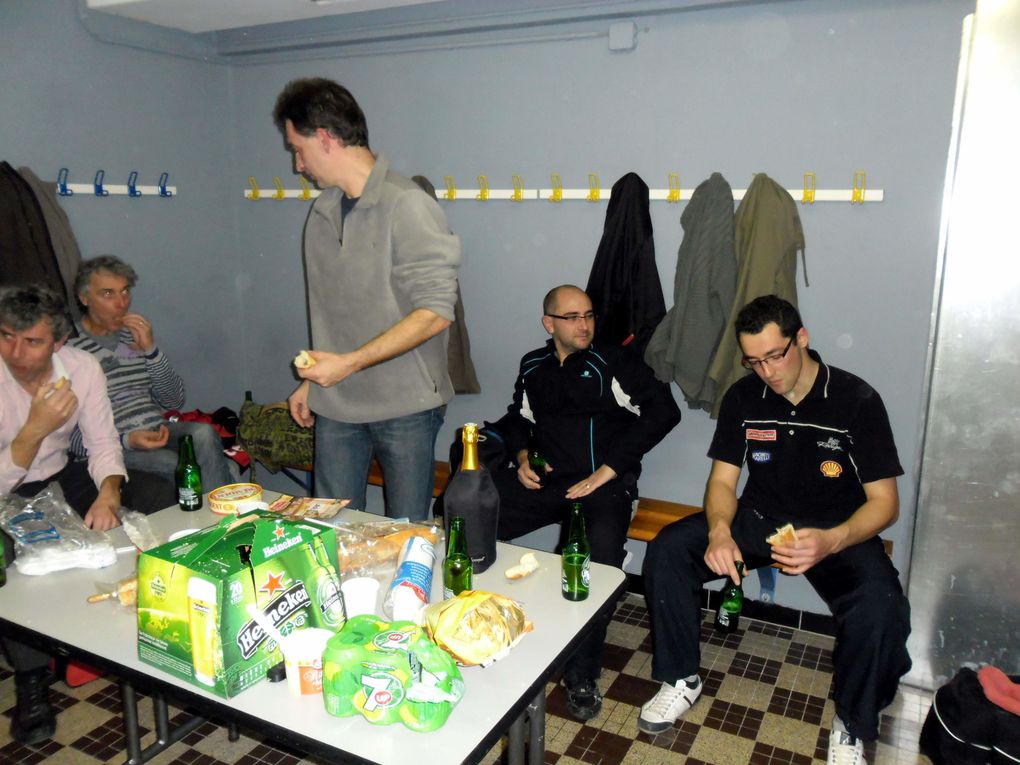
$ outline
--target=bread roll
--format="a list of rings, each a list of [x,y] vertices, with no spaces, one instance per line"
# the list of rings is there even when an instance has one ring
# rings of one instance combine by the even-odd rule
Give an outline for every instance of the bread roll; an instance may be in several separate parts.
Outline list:
[[[509,579],[514,580],[522,578],[532,573],[539,568],[539,563],[535,555],[529,552],[521,556],[519,564],[510,568],[505,571],[505,576]]]
[[[796,529],[789,523],[778,529],[771,536],[767,537],[766,542],[770,545],[793,545],[797,540],[797,536]]]
[[[294,359],[293,362],[294,366],[299,369],[305,369],[309,368],[317,363],[315,359],[311,356],[307,350],[301,350]]]

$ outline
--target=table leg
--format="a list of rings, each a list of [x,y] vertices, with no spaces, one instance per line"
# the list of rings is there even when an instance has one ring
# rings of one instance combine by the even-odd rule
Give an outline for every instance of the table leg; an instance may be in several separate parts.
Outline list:
[[[154,693],[152,698],[153,706],[153,711],[157,734],[157,742],[161,744],[165,745],[169,738],[169,714],[167,701],[163,695],[159,693]]]
[[[525,717],[527,714],[527,709],[509,726],[508,735],[507,765],[524,765],[525,759]]]
[[[529,765],[540,765],[544,762],[545,746],[545,735],[546,703],[545,689],[543,686],[527,709],[529,720],[529,732],[528,759]]]
[[[122,703],[124,733],[128,756],[127,765],[140,765],[143,761],[141,754],[138,721],[136,692],[132,684],[128,681],[121,679],[120,684]]]

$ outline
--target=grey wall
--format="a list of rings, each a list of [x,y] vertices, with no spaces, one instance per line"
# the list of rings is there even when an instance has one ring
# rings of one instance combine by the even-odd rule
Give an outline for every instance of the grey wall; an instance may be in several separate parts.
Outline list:
[[[210,330],[228,348],[229,367],[195,356],[182,365],[194,390],[232,402],[247,387],[262,401],[284,398],[294,385],[287,362],[308,338],[299,240],[307,206],[299,202],[244,202],[240,197],[248,176],[299,185],[269,114],[278,91],[292,77],[319,75],[339,79],[355,93],[367,113],[372,146],[406,174],[423,173],[441,188],[444,174],[466,187],[486,172],[493,187],[507,187],[514,172],[529,186],[548,186],[550,172],[560,172],[566,186],[585,186],[588,172],[598,172],[605,188],[630,169],[661,189],[672,171],[690,188],[718,169],[738,188],[761,170],[789,187],[800,187],[804,170],[817,172],[819,188],[849,188],[854,170],[866,170],[869,187],[885,189],[885,202],[873,205],[819,204],[801,210],[808,247],[809,289],[800,281],[800,302],[813,344],[829,363],[858,372],[884,395],[907,474],[899,481],[904,515],[892,531],[899,568],[907,569],[918,456],[923,370],[931,309],[938,225],[962,17],[974,8],[966,0],[845,3],[815,0],[661,14],[640,18],[636,50],[609,52],[606,37],[359,56],[228,67],[140,53],[90,41],[75,23],[71,2],[14,3],[0,0],[0,22],[5,39],[12,20],[21,31],[2,51],[4,77],[11,76],[8,61],[27,56],[36,66],[20,65],[14,114],[25,113],[25,124],[5,118],[0,133],[10,161],[89,168],[105,161],[107,173],[168,168],[183,191],[176,208],[127,202],[97,213],[110,200],[66,203],[86,250],[114,248],[159,277],[139,291],[140,303],[155,305],[168,349],[187,348]],[[452,227],[463,240],[462,288],[482,394],[454,399],[436,450],[444,456],[454,428],[464,421],[496,418],[508,402],[519,356],[544,341],[539,319],[541,295],[556,282],[585,282],[604,221],[605,203],[444,203]],[[706,415],[685,410],[684,422],[646,459],[641,494],[700,503],[709,464],[704,455],[714,426]],[[669,305],[682,207],[652,203],[659,267]],[[120,120],[98,131],[50,123],[61,104],[70,101],[85,112],[96,98],[109,103],[104,111],[147,126],[143,132]],[[802,581],[781,579],[777,598],[790,606],[825,610]],[[187,290],[178,289],[196,269],[202,277]],[[64,80],[51,98],[51,77]]]
[[[140,275],[134,307],[153,321],[157,341],[186,379],[191,407],[240,406],[243,347],[236,277],[241,271],[234,228],[233,201],[225,196],[232,187],[230,116],[226,110],[230,73],[228,69],[97,42],[78,24],[74,3],[67,0],[0,0],[0,90],[3,94],[3,117],[0,121],[0,157],[15,166],[30,166],[41,178],[55,180],[60,167],[68,166],[70,182],[91,183],[97,169],[105,170],[105,184],[125,184],[131,170],[139,171],[138,184],[154,185],[164,170],[180,195],[171,199],[79,196],[63,200],[84,257],[111,252],[134,264]]]

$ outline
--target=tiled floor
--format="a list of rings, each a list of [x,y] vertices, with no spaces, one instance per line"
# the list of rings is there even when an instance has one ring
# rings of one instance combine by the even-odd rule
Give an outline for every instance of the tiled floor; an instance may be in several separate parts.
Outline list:
[[[696,765],[817,765],[825,762],[828,728],[832,716],[831,683],[832,638],[744,619],[735,635],[717,636],[707,622],[703,629],[703,695],[688,715],[669,732],[652,737],[636,732],[636,719],[641,704],[654,694],[658,684],[650,679],[651,654],[647,611],[640,596],[630,595],[619,606],[610,629],[601,687],[606,695],[603,710],[596,719],[582,725],[567,715],[562,689],[549,684],[545,763],[607,765],[618,763]],[[52,763],[56,765],[92,765],[124,762],[117,684],[105,678],[75,689],[58,682],[50,691],[60,713],[56,740],[34,750],[11,742],[6,724],[0,726],[0,763]],[[253,731],[242,730],[240,741],[229,743],[225,729],[208,723],[152,761],[158,765],[295,765],[304,761],[300,753],[276,746]],[[916,753],[919,734],[931,697],[904,688],[883,715],[879,741],[866,747],[867,761],[873,765],[930,765],[929,759]],[[13,675],[5,670],[0,675],[0,709],[8,716],[14,704]],[[142,724],[152,731],[151,704],[142,703]],[[485,764],[500,762],[501,745],[483,759]],[[143,741],[143,746],[153,740],[151,732]]]

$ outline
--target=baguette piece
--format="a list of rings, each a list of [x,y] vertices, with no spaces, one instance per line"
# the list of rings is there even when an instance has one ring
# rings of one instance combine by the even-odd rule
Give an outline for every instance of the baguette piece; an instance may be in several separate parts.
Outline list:
[[[307,350],[301,350],[296,356],[293,361],[294,366],[299,369],[305,369],[309,368],[317,363],[315,359],[311,356]]]
[[[532,573],[539,568],[539,563],[535,555],[529,552],[522,555],[518,564],[506,570],[504,575],[509,579],[514,580],[522,578]]]
[[[770,545],[790,545],[796,543],[797,539],[797,535],[796,530],[791,523],[789,523],[779,528],[765,540]]]

